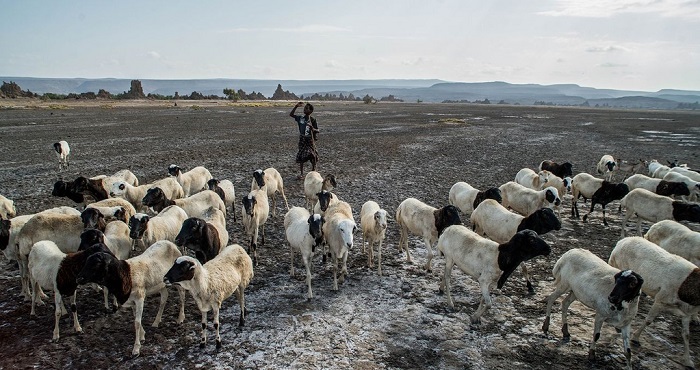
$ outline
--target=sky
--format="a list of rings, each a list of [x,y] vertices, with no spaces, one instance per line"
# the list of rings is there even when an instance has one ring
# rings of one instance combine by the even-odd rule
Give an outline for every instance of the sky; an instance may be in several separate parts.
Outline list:
[[[393,1],[389,0],[321,1],[182,1],[176,0],[72,1],[0,0],[4,24],[0,40],[0,75],[22,77],[164,79],[190,79],[211,78],[300,80],[319,79],[437,79],[459,82],[497,81],[545,84],[571,83],[590,87],[626,90],[656,91],[664,88],[700,90],[700,0],[491,0]]]

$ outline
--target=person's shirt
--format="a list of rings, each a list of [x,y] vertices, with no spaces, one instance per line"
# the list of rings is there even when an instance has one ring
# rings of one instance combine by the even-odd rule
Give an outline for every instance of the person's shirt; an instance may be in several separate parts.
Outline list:
[[[309,137],[311,134],[311,129],[308,124],[309,120],[311,121],[311,124],[316,131],[318,128],[316,120],[311,115],[308,119],[303,115],[295,115],[294,118],[297,123],[299,128],[299,132],[301,136]]]

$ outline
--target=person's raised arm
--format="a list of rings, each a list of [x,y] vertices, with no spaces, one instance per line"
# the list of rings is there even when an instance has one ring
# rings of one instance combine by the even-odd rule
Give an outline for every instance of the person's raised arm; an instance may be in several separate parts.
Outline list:
[[[290,113],[290,117],[295,117],[295,113],[296,109],[303,106],[305,104],[302,102],[298,102],[293,108]]]

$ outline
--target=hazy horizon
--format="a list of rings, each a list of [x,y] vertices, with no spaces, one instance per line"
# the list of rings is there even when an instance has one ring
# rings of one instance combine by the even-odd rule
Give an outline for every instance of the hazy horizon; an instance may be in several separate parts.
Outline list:
[[[283,80],[437,80],[472,83],[502,81],[514,84],[573,84],[601,89],[656,91],[663,89],[700,90],[700,41],[694,36],[700,34],[700,2],[677,0],[592,0],[585,3],[571,0],[547,0],[534,3],[509,0],[486,2],[448,0],[428,3],[411,1],[377,2],[362,0],[351,3],[308,1],[302,5],[280,1],[241,4],[220,0],[194,4],[181,1],[69,3],[0,0],[6,16],[4,34],[0,41],[0,76],[55,78],[186,80],[199,79]]]

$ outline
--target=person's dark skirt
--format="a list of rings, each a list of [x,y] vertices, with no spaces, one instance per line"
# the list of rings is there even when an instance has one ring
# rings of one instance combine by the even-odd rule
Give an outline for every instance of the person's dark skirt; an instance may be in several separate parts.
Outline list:
[[[315,147],[313,140],[310,136],[300,136],[298,146],[298,152],[296,156],[296,163],[304,163],[309,160],[314,166],[318,161],[318,154]]]

